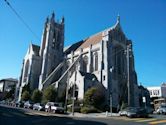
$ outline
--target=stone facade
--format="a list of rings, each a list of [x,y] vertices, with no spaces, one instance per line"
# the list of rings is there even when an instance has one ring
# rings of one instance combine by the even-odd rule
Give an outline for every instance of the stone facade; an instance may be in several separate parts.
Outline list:
[[[30,51],[24,59],[23,68],[20,80],[20,86],[24,86],[25,82],[27,84],[29,83],[33,88],[37,88],[37,83],[40,90],[41,90],[52,84],[58,89],[58,94],[60,97],[65,90],[66,92],[66,86],[69,90],[73,84],[76,84],[76,88],[77,94],[78,99],[83,99],[84,95],[88,88],[98,85],[104,88],[103,90],[106,96],[106,104],[109,104],[110,100],[110,95],[112,95],[113,102],[113,106],[116,107],[122,104],[123,101],[127,103],[127,68],[126,49],[130,44],[130,49],[129,56],[130,54],[129,62],[130,90],[131,106],[139,106],[138,93],[137,76],[135,71],[134,62],[134,55],[132,49],[132,41],[127,38],[124,33],[121,27],[120,22],[120,18],[119,16],[115,25],[107,29],[89,37],[74,44],[64,48],[64,17],[60,23],[55,22],[53,13],[51,19],[47,19],[45,25],[40,49],[33,59],[33,49],[29,49]],[[27,63],[29,64],[27,73],[26,68]],[[27,62],[27,58],[29,61],[29,63]],[[26,82],[23,81],[26,79]]]

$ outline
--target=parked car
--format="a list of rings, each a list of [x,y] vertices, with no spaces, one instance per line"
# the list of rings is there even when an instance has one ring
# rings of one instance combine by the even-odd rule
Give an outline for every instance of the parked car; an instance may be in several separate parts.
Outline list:
[[[61,105],[60,107],[60,103],[52,102],[48,102],[45,106],[45,111],[47,112],[60,113],[64,113],[64,109]]]
[[[16,101],[15,103],[15,107],[24,107],[24,103],[26,102],[23,101]]]
[[[51,111],[54,113],[64,113],[64,109],[61,105],[60,107],[60,103],[53,103],[55,104],[51,105]]]
[[[166,105],[161,105],[157,110],[156,112],[159,114],[166,114]]]
[[[44,104],[39,103],[35,103],[33,106],[33,110],[44,111]]]
[[[47,102],[47,104],[45,106],[45,111],[47,112],[51,112],[51,105],[54,105],[54,102]]]
[[[135,107],[128,107],[124,109],[120,111],[119,110],[119,115],[122,116],[127,116],[127,112],[131,109]]]
[[[33,107],[33,105],[34,103],[30,101],[26,101],[24,104],[24,108],[27,108],[32,109]]]
[[[129,118],[136,117],[148,117],[148,114],[145,108],[131,108],[131,109],[127,111],[127,117],[131,117]]]

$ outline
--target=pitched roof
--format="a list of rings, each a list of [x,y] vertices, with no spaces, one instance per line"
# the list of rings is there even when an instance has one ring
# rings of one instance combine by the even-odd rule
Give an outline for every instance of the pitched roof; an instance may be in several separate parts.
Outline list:
[[[32,49],[36,56],[39,56],[40,46],[33,44],[32,45]]]
[[[1,79],[0,81],[7,81],[18,82],[18,80],[13,78],[4,78],[6,79]]]
[[[86,48],[90,46],[90,45],[94,45],[102,41],[102,32],[96,34],[92,36],[91,36],[84,40],[84,41],[79,47],[77,50],[81,48]]]
[[[64,51],[68,52],[66,54],[72,53],[70,52],[72,51],[76,51],[82,48],[85,49],[83,48],[87,48],[91,45],[94,45],[102,41],[103,37],[103,33],[106,32],[108,32],[115,29],[119,29],[122,30],[120,24],[120,18],[119,15],[116,23],[116,24],[111,27],[108,28],[98,33],[96,33],[96,34],[89,37],[84,40],[80,41],[79,42],[72,45]]]
[[[78,42],[73,44],[69,46],[64,48],[65,55],[66,54],[68,54],[72,52],[73,51],[77,50],[78,46],[79,48],[80,46],[84,41],[80,41]]]
[[[85,72],[79,71],[81,75],[85,77],[85,79],[93,80],[97,80],[96,76],[94,74]]]

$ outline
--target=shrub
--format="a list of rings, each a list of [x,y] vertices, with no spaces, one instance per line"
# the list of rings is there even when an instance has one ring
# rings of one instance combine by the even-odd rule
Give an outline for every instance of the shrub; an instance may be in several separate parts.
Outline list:
[[[86,106],[81,108],[81,113],[87,114],[88,113],[96,113],[101,112],[99,110],[92,106]]]
[[[104,93],[103,93],[102,89],[95,87],[93,87],[89,89],[85,92],[84,101],[83,99],[84,105],[85,106],[94,106],[96,108],[100,108],[105,99]]]
[[[30,95],[28,91],[24,91],[22,94],[21,100],[24,101],[28,101],[30,99]]]

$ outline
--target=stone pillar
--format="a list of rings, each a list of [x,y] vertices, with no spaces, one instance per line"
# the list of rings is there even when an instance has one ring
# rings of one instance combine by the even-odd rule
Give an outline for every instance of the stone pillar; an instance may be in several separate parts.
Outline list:
[[[92,72],[92,67],[93,69],[92,64],[92,54],[91,49],[92,51],[92,45],[89,46],[88,57],[88,63],[87,68],[88,66],[87,71],[88,72],[90,72],[88,73]]]

